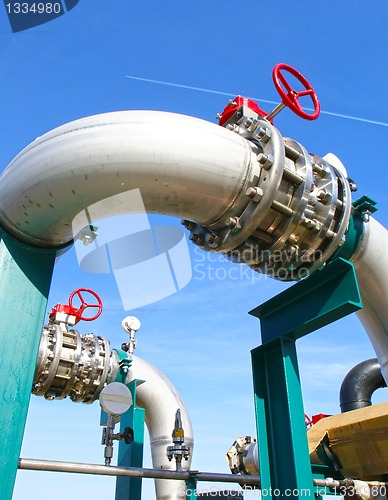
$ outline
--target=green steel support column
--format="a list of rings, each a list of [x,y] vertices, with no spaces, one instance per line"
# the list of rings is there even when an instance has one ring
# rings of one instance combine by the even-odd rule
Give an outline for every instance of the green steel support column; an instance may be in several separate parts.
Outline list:
[[[359,291],[358,284],[353,264],[345,259],[339,258],[329,264],[322,270],[301,281],[249,312],[260,319],[261,333],[263,344],[275,339],[286,336],[295,340],[362,308],[362,303]]]
[[[266,495],[275,497],[286,496],[312,498],[314,493],[305,425],[303,403],[298,370],[296,350],[294,340],[277,339],[253,350],[252,357],[258,430],[258,437],[261,486],[262,490]],[[293,495],[288,495],[288,491],[293,491]]]
[[[131,391],[133,399],[133,406],[124,414],[120,418],[120,432],[124,431],[125,427],[130,426],[134,431],[134,440],[132,444],[126,445],[123,440],[119,442],[118,461],[118,466],[131,467],[143,467],[144,432],[145,410],[136,406],[136,386],[144,382],[140,380],[134,380],[127,385]],[[141,500],[142,478],[118,477],[116,481],[116,489],[115,500]]]
[[[252,351],[252,360],[261,484],[262,490],[267,497],[280,496],[302,497],[313,496],[312,474],[304,422],[304,411],[299,376],[295,343],[297,339],[348,314],[361,308],[362,304],[353,264],[343,259],[336,259],[324,268],[253,310],[252,314],[260,319],[263,344]]]
[[[41,334],[55,259],[56,250],[39,249],[19,242],[0,229],[0,436],[0,499],[11,500],[28,409]]]
[[[186,482],[186,500],[196,500],[197,498],[197,493],[196,495],[197,489],[197,480],[193,477]]]

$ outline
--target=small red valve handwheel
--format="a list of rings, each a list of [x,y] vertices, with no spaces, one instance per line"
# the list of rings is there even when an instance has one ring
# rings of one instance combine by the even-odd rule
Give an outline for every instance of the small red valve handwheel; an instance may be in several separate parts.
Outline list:
[[[80,288],[73,291],[69,297],[69,305],[74,311],[72,314],[76,316],[77,320],[90,321],[97,319],[100,315],[102,311],[102,302],[100,298],[97,293],[90,289],[84,288]],[[91,304],[86,302],[81,292],[85,292],[90,294],[97,300],[97,304]],[[97,313],[93,316],[89,317],[83,316],[83,312],[89,308],[98,308]],[[82,304],[78,308],[73,305],[73,300],[76,295]]]
[[[304,414],[306,429],[307,430],[313,426],[313,422],[307,414]]]
[[[274,67],[272,74],[274,83],[284,105],[288,107],[295,113],[302,118],[309,120],[315,120],[320,115],[320,104],[317,96],[309,81],[297,70],[288,64],[280,63]],[[304,86],[305,90],[298,91],[294,91],[282,72],[282,70],[287,71],[290,73]],[[314,110],[310,115],[308,112],[304,111],[299,101],[301,96],[310,96],[314,106]]]

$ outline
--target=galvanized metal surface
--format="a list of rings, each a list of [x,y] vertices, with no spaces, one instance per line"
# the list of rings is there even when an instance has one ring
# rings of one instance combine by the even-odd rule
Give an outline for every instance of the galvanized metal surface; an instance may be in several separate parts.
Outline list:
[[[302,145],[293,139],[282,137],[280,133],[271,123],[259,116],[253,117],[251,109],[246,116],[246,109],[243,105],[226,123],[226,128],[252,142],[253,151],[257,155],[258,167],[253,169],[248,188],[226,212],[229,218],[215,221],[207,225],[186,221],[182,221],[191,233],[190,239],[201,248],[218,252],[225,252],[231,260],[249,265],[254,270],[282,280],[298,280],[312,273],[331,257],[343,243],[351,211],[351,189],[345,174],[324,159],[308,153]]]
[[[193,242],[207,250],[227,252],[232,259],[245,262],[256,270],[283,279],[295,279],[314,271],[334,254],[343,242],[351,211],[351,189],[344,169],[333,155],[322,158],[310,154],[296,141],[282,137],[279,131],[267,121],[253,116],[234,116],[225,124],[230,130],[194,118],[168,113],[145,111],[111,113],[85,118],[58,128],[40,137],[18,155],[0,177],[0,222],[19,238],[39,246],[56,246],[68,243],[83,227],[72,227],[74,218],[92,204],[135,188],[140,189],[147,211],[184,217]],[[354,258],[365,306],[359,316],[370,336],[387,382],[388,378],[388,339],[387,323],[388,281],[384,273],[387,268],[387,231],[371,218],[364,226],[364,233]],[[121,211],[117,207],[104,213],[105,217]]]
[[[236,439],[227,453],[227,459],[230,470],[234,474],[259,474],[260,471],[258,459],[257,440],[250,437],[252,436],[241,436]]]

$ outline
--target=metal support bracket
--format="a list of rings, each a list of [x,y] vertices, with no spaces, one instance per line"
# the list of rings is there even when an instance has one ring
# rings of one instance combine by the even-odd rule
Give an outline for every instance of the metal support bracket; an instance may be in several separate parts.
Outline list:
[[[40,340],[47,303],[48,294],[57,250],[37,248],[17,241],[0,228],[0,387],[0,435],[2,436],[0,448],[0,499],[11,500],[18,464],[19,457],[27,415]]]
[[[197,498],[197,481],[195,477],[191,477],[187,482],[186,480],[186,500],[196,500]]]
[[[337,259],[308,278],[300,282],[253,310],[251,314],[260,319],[263,344],[252,351],[253,377],[260,467],[261,487],[268,497],[289,496],[296,498],[313,498],[314,492],[312,471],[309,457],[302,396],[295,343],[297,339],[361,308],[362,304],[353,264],[343,259]]]
[[[340,258],[333,261],[321,270],[294,285],[251,311],[249,313],[260,319],[262,340],[263,344],[282,337],[291,338],[295,340],[362,308],[362,303],[357,280],[353,264],[345,259]]]
[[[132,394],[133,402],[133,406],[124,414],[120,418],[120,432],[124,431],[125,427],[130,426],[134,431],[134,440],[131,445],[127,445],[122,441],[119,442],[118,457],[118,466],[127,467],[143,467],[144,430],[145,416],[145,410],[136,406],[136,394],[137,386],[145,381],[135,379],[127,385]],[[126,477],[118,477],[116,481],[116,487],[115,500],[141,500],[142,478]]]

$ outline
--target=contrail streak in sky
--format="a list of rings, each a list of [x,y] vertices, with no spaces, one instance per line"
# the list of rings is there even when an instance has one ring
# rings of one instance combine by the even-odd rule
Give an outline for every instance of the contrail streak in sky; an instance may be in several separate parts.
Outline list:
[[[127,75],[124,77],[134,80],[150,83],[173,87],[203,92],[231,97],[235,97],[239,93],[231,93],[219,91],[192,86],[157,80]],[[321,110],[321,113],[326,115],[358,121],[366,123],[388,127],[388,123],[347,115],[326,111]],[[249,97],[252,99],[261,102],[269,104],[277,105],[280,103],[278,102],[264,99],[256,97]],[[312,111],[312,108],[303,108],[308,111]]]

